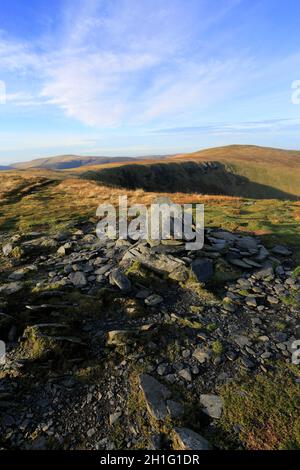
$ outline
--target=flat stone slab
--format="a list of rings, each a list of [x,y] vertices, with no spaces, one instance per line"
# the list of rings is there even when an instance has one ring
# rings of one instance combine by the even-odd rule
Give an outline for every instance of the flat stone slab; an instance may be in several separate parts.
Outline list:
[[[129,292],[131,289],[131,283],[129,279],[123,274],[121,270],[117,268],[118,269],[113,270],[110,275],[110,283],[119,287],[119,289],[125,292]]]
[[[168,408],[167,401],[171,396],[171,393],[166,386],[157,381],[156,379],[151,376],[147,374],[142,374],[140,377],[140,387],[143,392],[146,403],[147,408],[152,417],[158,420],[164,420],[168,416],[169,412]]]
[[[24,286],[23,283],[19,282],[14,282],[10,283],[4,284],[0,286],[0,294],[9,295],[11,295],[20,291],[23,287]]]
[[[192,262],[191,267],[192,270],[196,277],[199,282],[205,282],[209,280],[213,275],[214,272],[213,267],[213,263],[210,259],[200,258]]]
[[[176,450],[210,450],[211,447],[208,441],[199,434],[187,428],[174,428],[174,437],[176,448]]]
[[[75,287],[82,287],[86,286],[87,282],[86,277],[84,273],[80,271],[76,271],[78,272],[71,273],[69,276],[69,278],[72,283]]]
[[[201,394],[200,397],[200,403],[201,403],[203,407],[203,411],[209,416],[213,418],[218,419],[221,417],[222,411],[222,401],[220,397],[216,395],[210,394]]]

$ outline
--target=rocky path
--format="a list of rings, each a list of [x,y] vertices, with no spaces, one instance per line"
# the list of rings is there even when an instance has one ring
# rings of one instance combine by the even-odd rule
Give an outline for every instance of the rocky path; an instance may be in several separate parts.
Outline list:
[[[219,424],[225,410],[220,388],[243,375],[268,374],[279,362],[291,364],[292,344],[299,336],[299,274],[294,265],[292,253],[288,247],[278,246],[267,249],[258,238],[212,229],[206,231],[204,249],[187,253],[183,243],[172,240],[163,242],[99,241],[94,234],[92,225],[84,224],[52,237],[38,232],[3,240],[0,294],[0,333],[7,346],[6,362],[0,366],[1,448],[123,449],[128,448],[197,448],[222,447],[229,437],[219,438]],[[239,447],[239,427],[232,430],[234,446]]]

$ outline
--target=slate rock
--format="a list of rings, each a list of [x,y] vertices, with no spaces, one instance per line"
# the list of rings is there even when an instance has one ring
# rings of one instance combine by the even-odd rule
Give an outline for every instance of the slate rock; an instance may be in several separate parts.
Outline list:
[[[174,431],[175,449],[178,450],[195,450],[193,451],[207,450],[211,449],[209,442],[199,434],[187,428],[175,428]]]
[[[206,414],[215,419],[219,419],[221,417],[222,411],[222,401],[220,397],[216,395],[210,394],[201,394],[200,397],[200,402],[203,406],[203,410]]]
[[[70,280],[75,287],[82,287],[86,286],[87,282],[86,277],[84,273],[80,271],[75,271],[77,272],[72,273],[68,276]]]
[[[292,254],[292,251],[284,246],[280,245],[277,245],[272,248],[272,253],[283,256],[288,256]]]
[[[211,356],[211,353],[203,349],[199,348],[197,348],[194,352],[192,356],[201,364],[202,364],[209,361]]]
[[[147,374],[142,374],[140,377],[140,387],[144,395],[145,400],[147,408],[152,417],[158,420],[163,420],[167,417],[168,413],[167,399],[171,397],[171,393],[166,386],[157,381],[156,379],[151,376]]]
[[[121,270],[117,268],[111,272],[109,279],[111,284],[116,285],[120,288],[119,289],[125,292],[129,292],[131,289],[131,283],[129,279],[125,276]]]
[[[163,298],[159,295],[155,294],[153,294],[149,296],[145,299],[145,304],[149,306],[155,306],[163,302]]]
[[[212,260],[204,258],[199,258],[192,262],[191,267],[192,271],[196,277],[199,282],[206,282],[212,277],[214,273]]]
[[[9,243],[2,245],[2,251],[4,256],[9,256],[12,251],[13,251],[13,245]]]
[[[9,283],[1,285],[0,288],[0,294],[9,295],[11,295],[20,291],[23,287],[23,283],[17,281],[15,282]]]

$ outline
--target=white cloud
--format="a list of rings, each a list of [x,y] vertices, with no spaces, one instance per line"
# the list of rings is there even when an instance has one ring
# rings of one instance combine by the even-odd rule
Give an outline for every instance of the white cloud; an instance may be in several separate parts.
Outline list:
[[[268,64],[263,68],[250,57],[240,54],[234,57],[218,50],[223,38],[214,36],[214,45],[205,43],[205,35],[211,27],[216,28],[218,24],[241,0],[222,1],[219,10],[205,11],[207,2],[189,1],[189,8],[180,0],[173,0],[169,3],[155,0],[139,2],[125,1],[105,2],[106,11],[102,0],[86,0],[78,10],[78,2],[69,2],[64,14],[64,21],[55,37],[37,45],[17,42],[0,33],[0,79],[2,72],[13,72],[16,81],[28,84],[29,92],[8,89],[7,103],[16,106],[52,106],[61,110],[65,115],[95,128],[155,124],[161,120],[170,121],[179,120],[192,113],[204,114],[208,106],[219,103],[247,89],[247,85],[276,73],[276,70],[291,68],[300,58],[296,55],[284,61],[285,67],[280,67],[280,60],[275,64]],[[195,21],[196,12],[202,21]],[[208,49],[210,57],[217,57],[208,59],[206,55]]]

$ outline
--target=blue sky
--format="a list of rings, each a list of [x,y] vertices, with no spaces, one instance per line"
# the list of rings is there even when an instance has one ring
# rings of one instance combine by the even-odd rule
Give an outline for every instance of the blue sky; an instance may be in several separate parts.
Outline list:
[[[236,143],[246,143],[300,149],[300,106],[292,103],[292,83],[300,78],[300,37],[299,33],[300,1],[294,0],[129,0],[1,0],[0,19],[0,81],[6,88],[6,102],[0,101],[0,164],[57,154],[74,153],[86,155],[144,155],[191,151],[206,147]]]

